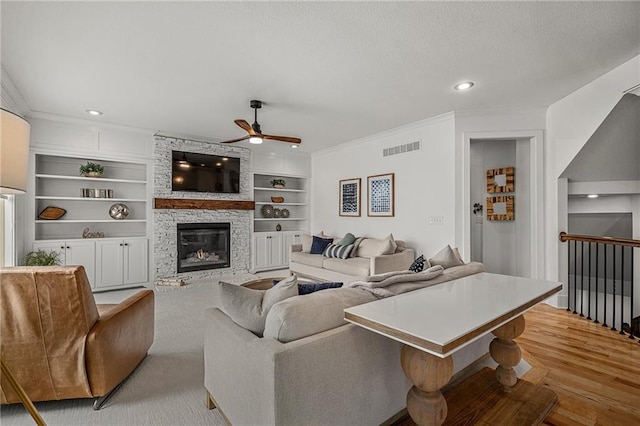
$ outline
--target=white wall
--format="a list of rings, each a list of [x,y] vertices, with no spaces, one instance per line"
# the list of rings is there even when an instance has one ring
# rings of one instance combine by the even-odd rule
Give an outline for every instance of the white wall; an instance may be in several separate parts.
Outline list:
[[[559,229],[559,223],[567,223],[563,219],[558,217],[559,210],[558,193],[558,178],[567,166],[623,95],[623,92],[640,82],[640,55],[639,55],[550,106],[546,113],[547,147],[545,158],[545,265],[545,276],[549,279],[566,279],[560,273],[560,259],[566,259],[566,250],[558,240],[558,234],[566,229]]]
[[[312,154],[311,229],[313,233],[323,230],[326,234],[341,235],[350,232],[354,234],[381,238],[392,232],[396,239],[405,240],[409,246],[416,249],[417,255],[424,254],[429,257],[446,245],[455,243],[455,166],[454,121],[452,113],[441,116],[344,144]],[[367,217],[367,176],[395,172],[395,217]],[[339,180],[362,178],[361,217],[340,217],[338,208]],[[409,143],[421,139],[422,150],[386,157],[382,156],[383,148]],[[430,217],[443,217],[443,224],[430,224]]]

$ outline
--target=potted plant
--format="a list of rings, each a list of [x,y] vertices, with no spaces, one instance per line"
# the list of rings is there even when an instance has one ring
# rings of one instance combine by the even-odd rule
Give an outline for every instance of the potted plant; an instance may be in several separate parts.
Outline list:
[[[25,266],[51,266],[60,264],[59,257],[59,253],[54,251],[47,251],[40,249],[39,250],[30,252],[25,255],[23,262]]]
[[[283,179],[275,179],[271,181],[272,186],[277,189],[281,189],[285,187],[285,180]]]
[[[88,161],[85,165],[80,166],[80,172],[82,176],[89,177],[98,177],[102,175],[104,171],[104,167],[102,165],[92,162]]]

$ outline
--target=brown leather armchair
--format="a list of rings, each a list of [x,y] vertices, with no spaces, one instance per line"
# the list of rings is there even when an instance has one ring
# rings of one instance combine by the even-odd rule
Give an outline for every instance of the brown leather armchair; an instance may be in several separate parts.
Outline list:
[[[84,268],[80,266],[54,266],[50,267],[19,267],[0,269],[0,356],[33,401],[55,400],[95,397],[94,409],[99,409],[119,386],[135,369],[145,357],[154,339],[154,294],[152,290],[141,290],[118,305],[96,305]],[[20,403],[17,394],[3,376],[0,385],[0,404]]]

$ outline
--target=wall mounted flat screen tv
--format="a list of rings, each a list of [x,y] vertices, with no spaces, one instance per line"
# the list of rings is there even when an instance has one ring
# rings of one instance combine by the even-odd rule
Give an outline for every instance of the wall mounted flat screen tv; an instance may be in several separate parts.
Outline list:
[[[172,151],[172,191],[179,191],[205,192],[216,193],[240,193],[240,158],[210,155],[180,151]]]

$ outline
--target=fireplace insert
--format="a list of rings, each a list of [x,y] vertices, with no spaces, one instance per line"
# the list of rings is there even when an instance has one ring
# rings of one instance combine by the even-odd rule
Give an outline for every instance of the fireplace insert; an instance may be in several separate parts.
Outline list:
[[[177,269],[177,273],[211,269],[226,268],[230,267],[230,223],[182,223],[177,225],[177,244],[178,250]]]

